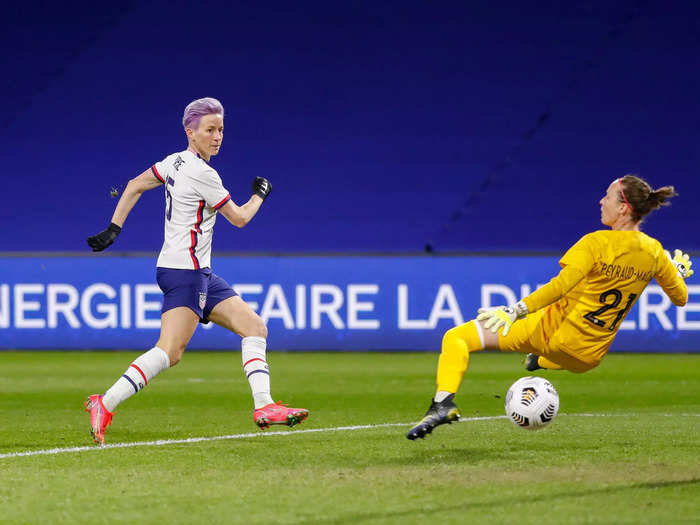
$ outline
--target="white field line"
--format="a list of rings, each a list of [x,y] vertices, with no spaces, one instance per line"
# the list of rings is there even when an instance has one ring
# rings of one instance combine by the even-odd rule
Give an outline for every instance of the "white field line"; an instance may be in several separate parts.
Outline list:
[[[253,438],[257,438],[269,436],[293,436],[301,434],[350,431],[401,426],[408,428],[418,422],[410,422],[408,423],[392,423],[307,429],[291,431],[277,431],[257,432],[217,436],[133,442],[107,444],[103,446],[87,446],[58,448],[6,453],[0,454],[0,459],[19,457],[98,451],[113,449],[150,446],[160,446]],[[642,414],[631,414],[627,413],[613,414],[603,414],[582,413],[578,414],[561,414],[557,416],[596,417],[628,417]],[[459,418],[461,422],[507,419],[507,415],[501,416],[467,417]],[[671,416],[675,417],[690,416],[700,416],[700,414],[644,414],[646,416]]]

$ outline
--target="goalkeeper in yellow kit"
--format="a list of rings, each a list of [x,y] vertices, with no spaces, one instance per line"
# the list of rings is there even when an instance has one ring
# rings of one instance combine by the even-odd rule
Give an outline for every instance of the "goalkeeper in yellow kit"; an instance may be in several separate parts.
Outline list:
[[[579,374],[595,368],[606,354],[624,318],[653,277],[676,306],[685,306],[688,294],[684,279],[694,274],[689,257],[677,249],[673,255],[664,250],[660,242],[639,231],[642,220],[652,211],[663,205],[677,193],[671,185],[654,190],[641,178],[628,174],[612,182],[600,202],[602,223],[611,228],[587,234],[569,249],[559,262],[563,269],[550,282],[512,306],[480,309],[477,318],[447,331],[443,338],[437,376],[437,391],[425,416],[407,435],[407,439],[423,438],[439,425],[457,420],[461,414],[453,399],[468,365],[470,352],[487,349],[527,353],[526,366],[528,370],[544,369],[565,369]]]

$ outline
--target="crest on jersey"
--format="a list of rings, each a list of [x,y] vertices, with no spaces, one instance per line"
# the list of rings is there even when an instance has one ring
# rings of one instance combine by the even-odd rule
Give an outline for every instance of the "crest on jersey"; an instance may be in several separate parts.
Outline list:
[[[174,169],[177,171],[179,171],[179,167],[186,162],[178,155],[173,165]]]
[[[199,308],[203,309],[205,307],[206,303],[207,294],[202,292],[200,292],[199,295]]]

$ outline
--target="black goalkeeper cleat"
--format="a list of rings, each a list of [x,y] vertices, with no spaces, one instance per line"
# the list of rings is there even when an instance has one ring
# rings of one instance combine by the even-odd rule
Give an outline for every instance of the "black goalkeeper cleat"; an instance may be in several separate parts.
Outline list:
[[[530,352],[525,359],[525,367],[527,371],[534,371],[543,368],[539,366],[538,361],[539,356]]]
[[[461,414],[459,409],[454,402],[454,394],[451,394],[440,402],[432,401],[430,407],[421,421],[409,431],[406,437],[410,440],[414,440],[418,438],[423,438],[432,432],[435,427],[444,424],[450,424],[460,418]]]

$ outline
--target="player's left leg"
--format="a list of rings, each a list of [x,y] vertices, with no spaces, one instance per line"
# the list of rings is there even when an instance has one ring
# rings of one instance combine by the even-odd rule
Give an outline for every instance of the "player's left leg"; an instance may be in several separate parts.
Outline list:
[[[104,444],[105,429],[111,422],[114,411],[118,405],[144,388],[156,375],[174,365],[179,361],[202,316],[201,296],[206,296],[206,283],[208,271],[197,271],[157,268],[157,282],[163,293],[160,337],[155,346],[137,358],[117,381],[102,395],[97,394],[89,396],[84,408],[90,413],[91,430],[95,443]]]
[[[207,319],[237,334],[242,337],[241,346],[242,365],[250,386],[254,403],[254,421],[261,428],[266,428],[274,424],[293,426],[305,420],[308,415],[308,410],[301,408],[292,408],[280,403],[274,403],[270,393],[270,381],[269,368],[266,357],[266,347],[267,327],[260,317],[237,295],[233,295],[217,302],[210,308],[209,300],[204,312]],[[212,289],[217,290],[215,286],[210,285],[210,295],[215,302],[217,298],[212,296]]]
[[[550,370],[565,370],[574,373],[584,373],[598,366],[599,361],[595,360],[586,360],[578,358],[571,354],[557,349],[546,349],[543,354],[537,357],[537,364],[538,368]]]
[[[437,378],[437,388],[435,400],[440,401],[451,394],[455,394],[458,390],[468,366],[470,353],[484,349],[486,345],[486,338],[490,332],[485,333],[480,322],[473,320],[448,330],[443,337],[441,351],[438,363]]]
[[[533,350],[530,340],[535,320],[540,318],[541,314],[536,313],[524,320],[513,325],[507,338],[483,328],[480,322],[473,320],[456,327],[446,332],[443,338],[437,376],[437,391],[428,410],[422,421],[408,432],[407,438],[412,440],[423,437],[431,432],[436,426],[457,420],[460,416],[459,410],[454,403],[454,395],[458,390],[468,366],[470,353],[484,349],[495,350],[528,352]]]
[[[481,350],[485,347],[485,333],[480,323],[476,319],[448,330],[443,336],[441,353],[439,357],[437,375],[437,389],[430,406],[422,420],[407,433],[407,438],[411,440],[423,438],[439,425],[448,424],[459,419],[461,414],[453,399],[458,390],[468,366],[470,352]],[[493,343],[490,338],[488,342]]]
[[[90,413],[91,427],[91,432],[96,443],[103,445],[106,428],[111,422],[114,412],[118,405],[143,389],[157,375],[178,362],[198,323],[200,317],[188,307],[183,306],[168,310],[161,315],[161,335],[155,346],[141,355],[131,363],[121,377],[102,395],[97,394],[89,396],[84,408]]]
[[[538,355],[534,353],[528,353],[525,359],[525,367],[527,371],[534,371],[539,369],[556,370],[561,370],[565,368],[561,365],[556,363],[544,357]]]
[[[534,371],[539,369],[556,370],[565,370],[576,373],[582,373],[596,367],[599,361],[581,359],[572,352],[565,352],[559,347],[560,343],[557,338],[547,334],[553,329],[544,325],[546,309],[542,309],[529,315],[521,321],[513,324],[507,336],[503,336],[501,333],[493,334],[489,331],[484,332],[491,337],[497,337],[496,348],[504,352],[517,352],[526,354],[525,363],[527,371]],[[555,333],[561,339],[561,329]],[[491,347],[487,342],[487,349]]]

